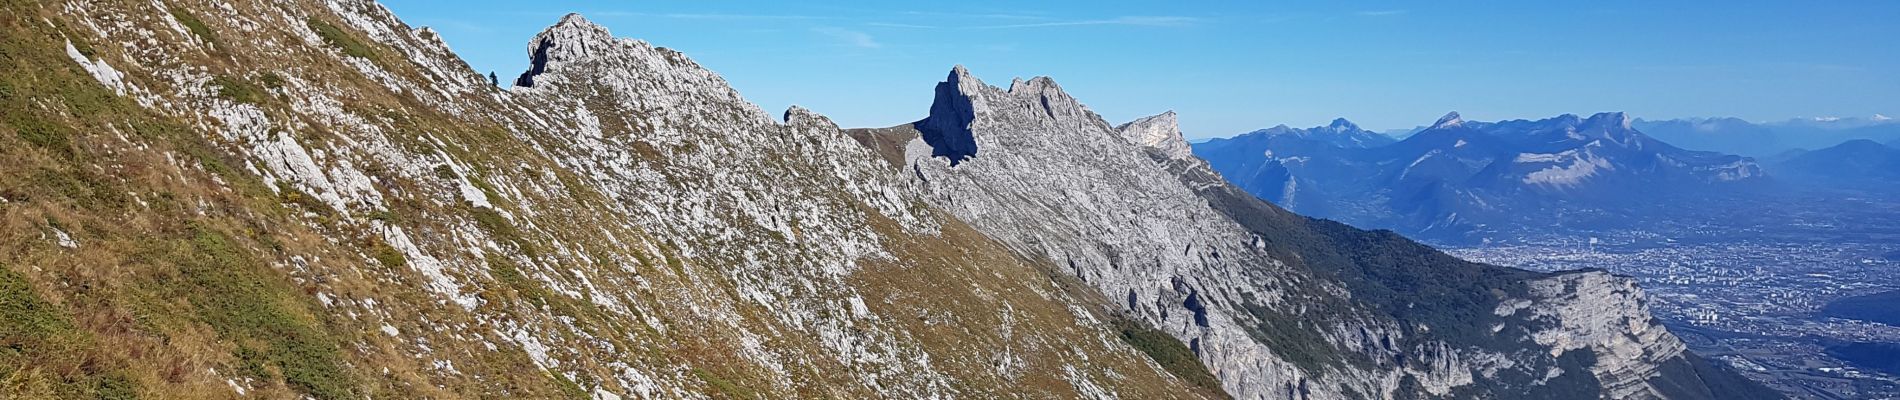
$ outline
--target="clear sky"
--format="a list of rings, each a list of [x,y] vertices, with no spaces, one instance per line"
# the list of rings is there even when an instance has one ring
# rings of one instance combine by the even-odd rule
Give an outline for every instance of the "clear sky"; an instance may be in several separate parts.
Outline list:
[[[568,12],[577,12],[621,35],[676,49],[726,77],[743,95],[772,113],[798,103],[850,127],[889,126],[918,119],[928,110],[933,85],[960,63],[991,84],[1006,85],[1012,77],[1051,76],[1073,95],[1114,123],[1176,109],[1188,137],[1226,136],[1279,124],[1312,127],[1343,116],[1371,129],[1405,128],[1429,123],[1452,109],[1475,121],[1619,111],[1650,119],[1725,115],[1763,122],[1802,116],[1900,115],[1900,1],[1597,1],[1588,3],[1471,1],[1414,2],[1110,1],[765,1],[384,0],[410,25],[434,27],[477,71],[494,71],[506,81],[526,68],[529,38]]]

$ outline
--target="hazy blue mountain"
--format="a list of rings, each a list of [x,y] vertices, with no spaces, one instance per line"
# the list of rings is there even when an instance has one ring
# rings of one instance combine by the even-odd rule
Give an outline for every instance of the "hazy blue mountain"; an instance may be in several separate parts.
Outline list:
[[[1848,141],[1831,147],[1810,151],[1795,151],[1771,164],[1772,170],[1777,173],[1794,177],[1819,179],[1825,183],[1840,183],[1900,181],[1900,148],[1884,145],[1872,140],[1861,139]]]
[[[1394,137],[1363,129],[1357,125],[1343,118],[1334,119],[1329,125],[1302,129],[1280,125],[1270,128],[1258,130],[1230,138],[1214,138],[1199,142],[1216,146],[1262,146],[1272,142],[1286,142],[1297,141],[1341,147],[1355,148],[1374,147],[1393,143],[1397,141]]]
[[[1423,238],[1448,241],[1481,239],[1488,232],[1563,224],[1601,225],[1637,218],[1643,206],[1664,197],[1757,180],[1763,173],[1751,158],[1711,152],[1685,150],[1653,138],[1631,127],[1631,119],[1622,113],[1601,113],[1585,118],[1568,114],[1548,119],[1490,122],[1464,121],[1455,111],[1404,140],[1381,146],[1348,146],[1286,134],[1251,133],[1225,141],[1212,141],[1194,146],[1194,151],[1228,179],[1250,193],[1303,214],[1335,219],[1361,226],[1392,229]]]
[[[1776,122],[1756,123],[1734,118],[1699,118],[1660,120],[1637,120],[1632,123],[1634,127],[1659,139],[1688,149],[1703,150],[1764,157],[1778,154],[1795,149],[1811,149],[1831,146],[1848,140],[1865,139],[1880,141],[1900,141],[1900,121],[1878,114],[1868,118],[1799,118]]]

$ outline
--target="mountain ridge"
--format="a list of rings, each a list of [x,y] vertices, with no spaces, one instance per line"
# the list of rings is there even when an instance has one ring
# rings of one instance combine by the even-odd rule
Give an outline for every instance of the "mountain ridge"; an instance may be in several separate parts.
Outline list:
[[[928,123],[894,127],[895,140],[842,130],[818,113],[794,106],[775,118],[743,98],[719,76],[676,52],[620,37],[570,14],[529,44],[533,66],[513,88],[496,88],[460,61],[431,30],[411,28],[374,1],[237,2],[220,7],[150,3],[48,3],[20,0],[0,22],[0,69],[0,164],[19,174],[0,174],[0,214],[10,252],[0,258],[0,332],[17,352],[0,353],[10,391],[29,398],[232,396],[341,398],[580,397],[600,398],[916,397],[1192,398],[1508,394],[1550,371],[1566,371],[1574,396],[1712,397],[1711,389],[1679,396],[1655,381],[1700,382],[1701,373],[1664,370],[1682,355],[1664,331],[1633,331],[1647,356],[1627,357],[1616,326],[1647,326],[1639,292],[1600,272],[1563,275],[1596,280],[1548,287],[1526,283],[1508,308],[1455,308],[1523,323],[1509,334],[1539,343],[1500,355],[1424,339],[1399,349],[1390,341],[1479,326],[1408,324],[1344,300],[1341,279],[1289,267],[1264,239],[1195,190],[1226,188],[1222,181],[1183,180],[1196,158],[1155,157],[1045,78],[989,87],[959,66],[937,88]],[[1615,296],[1572,296],[1572,288],[1606,290]],[[1338,314],[1300,309],[1341,303]],[[1294,216],[1270,207],[1244,215]],[[1151,128],[1178,139],[1178,129],[1159,123]],[[1335,316],[1301,323],[1294,313]]]
[[[1339,219],[1356,225],[1394,229],[1436,240],[1480,240],[1464,232],[1518,224],[1547,224],[1539,218],[1563,209],[1610,210],[1664,193],[1648,189],[1690,186],[1727,186],[1764,179],[1760,167],[1750,158],[1679,149],[1634,130],[1632,117],[1620,112],[1597,113],[1585,118],[1570,114],[1538,120],[1465,121],[1455,111],[1406,139],[1373,148],[1325,143],[1278,141],[1210,141],[1195,146],[1196,154],[1212,161],[1213,167],[1248,191],[1270,201],[1312,215]]]

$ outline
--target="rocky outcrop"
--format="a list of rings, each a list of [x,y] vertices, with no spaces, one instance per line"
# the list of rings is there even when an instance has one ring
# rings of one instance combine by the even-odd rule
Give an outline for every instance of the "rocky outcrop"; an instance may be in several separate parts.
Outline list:
[[[1500,306],[1496,312],[1505,315],[1523,314],[1530,319],[1550,322],[1549,326],[1530,334],[1538,344],[1549,347],[1552,356],[1579,349],[1588,349],[1596,359],[1589,369],[1601,383],[1608,398],[1624,399],[1645,398],[1664,398],[1662,393],[1647,383],[1650,379],[1662,373],[1662,366],[1673,359],[1682,358],[1686,352],[1684,344],[1668,332],[1650,312],[1634,280],[1615,276],[1599,271],[1588,271],[1529,281],[1529,296]]]
[[[1116,130],[1122,133],[1129,140],[1144,147],[1156,149],[1169,158],[1184,159],[1193,157],[1190,147],[1180,132],[1176,115],[1172,110],[1161,114],[1142,118],[1117,126]]]

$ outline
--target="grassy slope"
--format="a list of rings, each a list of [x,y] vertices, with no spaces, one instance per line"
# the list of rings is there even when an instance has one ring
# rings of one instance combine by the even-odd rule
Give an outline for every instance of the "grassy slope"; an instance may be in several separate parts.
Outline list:
[[[226,398],[234,395],[229,378],[265,397],[580,397],[616,371],[599,360],[622,359],[694,367],[677,378],[722,397],[785,396],[759,383],[767,370],[737,357],[739,341],[722,327],[697,324],[673,299],[725,296],[715,260],[686,260],[663,244],[657,253],[606,239],[593,227],[559,232],[525,231],[487,210],[392,194],[390,211],[352,220],[288,186],[274,192],[211,136],[182,121],[146,111],[98,84],[63,53],[68,40],[93,59],[117,60],[121,48],[97,45],[79,30],[44,23],[70,23],[57,6],[28,0],[0,0],[9,12],[0,25],[0,219],[0,392],[23,398]],[[1112,335],[1104,325],[1077,325],[1060,301],[1033,283],[1049,281],[1033,264],[1010,259],[1007,252],[980,237],[967,231],[954,242],[906,236],[886,226],[901,252],[899,262],[869,267],[857,277],[867,292],[904,301],[870,304],[879,314],[905,316],[953,303],[960,314],[983,316],[1005,307],[1018,309],[1022,333],[1011,337],[896,318],[975,393],[995,390],[1072,395],[1058,368],[1065,361],[1052,346],[1082,346],[1098,356],[1087,373],[1114,370],[1121,388],[1144,398],[1183,396],[1191,392],[1125,347],[1104,347],[1091,338]],[[218,96],[264,107],[276,118],[292,119],[272,89],[289,74],[342,87],[358,95],[343,106],[407,137],[434,135],[449,146],[438,150],[419,142],[403,142],[411,151],[445,151],[476,166],[475,182],[509,173],[488,166],[551,163],[489,122],[453,119],[409,97],[393,94],[330,59],[299,53],[276,54],[249,49],[206,11],[180,7],[142,12],[178,19],[208,49],[190,62],[210,69]],[[441,303],[421,287],[424,279],[373,233],[377,223],[397,224],[418,232],[450,230],[457,219],[474,221],[513,255],[490,258],[475,293],[489,302],[471,313]],[[625,287],[616,296],[652,307],[620,315],[532,280],[520,257],[599,273],[575,259],[537,253],[551,238],[631,259],[649,285],[595,278]],[[561,371],[544,370],[492,333],[489,321],[509,321],[536,330],[574,330],[600,339],[614,348],[564,344],[589,357],[568,358]],[[572,173],[555,170],[565,192],[534,200],[546,207],[538,225],[587,227],[609,200]],[[307,21],[330,45],[411,78],[422,74],[381,48],[320,17]],[[993,350],[997,346],[1021,346],[1029,385],[1016,387],[985,380],[994,366],[950,357]],[[832,396],[857,381],[851,372],[819,364],[794,367],[812,397]],[[737,308],[746,330],[784,331],[755,307]],[[415,193],[423,183],[388,174],[380,183],[388,193]],[[341,139],[320,126],[298,139],[314,144]],[[662,243],[639,231],[614,231],[615,238]],[[817,345],[808,338],[793,337],[773,345],[800,348]],[[77,238],[77,249],[56,245],[55,231]],[[674,328],[663,334],[644,327],[645,316]],[[459,374],[432,369],[432,361],[450,361]],[[326,307],[316,294],[354,301]],[[520,209],[486,187],[501,208]],[[402,339],[382,334],[385,324],[400,328]],[[419,358],[417,342],[429,343],[429,356]],[[967,287],[942,284],[948,279],[971,281]]]

